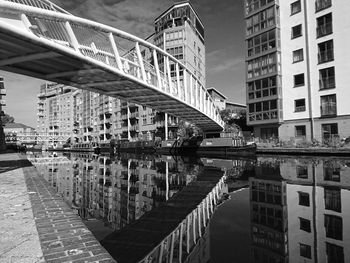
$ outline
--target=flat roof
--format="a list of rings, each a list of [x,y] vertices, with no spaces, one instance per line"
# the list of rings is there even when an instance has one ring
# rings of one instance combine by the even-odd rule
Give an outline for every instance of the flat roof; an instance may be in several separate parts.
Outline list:
[[[183,0],[185,1],[181,1],[174,4],[166,10],[156,18],[155,17],[155,22],[165,15],[173,9],[177,7],[186,6],[184,5],[189,5],[190,7],[193,11],[197,17],[199,21],[203,27],[204,29],[204,25],[201,19],[196,11],[192,5],[189,0]]]
[[[233,102],[226,101],[226,104],[228,104],[241,107],[247,107],[247,105],[246,104],[242,104]]]
[[[222,93],[214,87],[209,87],[211,88],[207,88],[207,90],[209,93],[212,89],[214,91],[224,98],[227,99],[227,97]]]

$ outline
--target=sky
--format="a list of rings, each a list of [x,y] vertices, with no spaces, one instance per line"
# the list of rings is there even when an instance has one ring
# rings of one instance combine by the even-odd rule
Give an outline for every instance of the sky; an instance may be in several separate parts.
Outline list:
[[[215,87],[227,97],[229,101],[245,104],[245,84],[244,21],[243,0],[190,0],[199,15],[205,27],[206,65],[206,88]],[[74,15],[112,26],[145,39],[154,32],[154,19],[178,0],[51,0],[56,4]],[[11,73],[0,71],[0,76],[4,76],[5,86],[7,90],[5,112],[14,117],[16,121],[36,128],[37,108],[37,95],[43,80],[36,79]]]

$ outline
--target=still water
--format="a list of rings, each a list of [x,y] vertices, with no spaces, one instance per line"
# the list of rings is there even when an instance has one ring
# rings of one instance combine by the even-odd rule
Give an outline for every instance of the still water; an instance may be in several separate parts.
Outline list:
[[[114,157],[88,154],[62,153],[29,153],[28,157],[43,176],[78,214],[96,237],[119,262],[209,262],[213,263],[252,262],[276,263],[289,262],[329,262],[335,263],[350,262],[350,158],[288,157],[277,157],[261,156],[251,159],[238,159],[226,160],[222,159],[123,154]]]

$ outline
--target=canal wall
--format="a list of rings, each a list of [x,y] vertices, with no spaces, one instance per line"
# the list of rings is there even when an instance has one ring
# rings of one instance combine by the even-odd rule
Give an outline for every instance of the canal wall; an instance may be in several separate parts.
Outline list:
[[[11,234],[15,233],[15,238],[12,238],[12,246],[5,248],[1,245],[0,250],[1,262],[83,262],[116,262],[97,240],[84,224],[80,217],[72,210],[38,172],[34,166],[27,160],[25,155],[13,153],[9,154],[0,154],[0,177],[3,179],[10,175],[11,179],[8,183],[7,188],[12,190],[11,197],[0,199],[0,208],[10,210],[1,217],[1,229],[0,244],[8,244]],[[2,179],[0,193],[2,195],[10,194],[4,189],[5,183]],[[10,258],[3,258],[4,254],[11,256],[11,251],[16,251],[17,248],[21,253],[16,253]],[[25,199],[16,199],[16,204],[11,207],[13,200],[21,196]],[[23,229],[23,224],[29,226],[30,231]],[[2,224],[6,221],[11,219],[11,224]],[[22,237],[29,237],[21,243]],[[14,183],[17,186],[11,188]],[[16,256],[21,258],[15,259]],[[20,209],[23,205],[24,209]]]

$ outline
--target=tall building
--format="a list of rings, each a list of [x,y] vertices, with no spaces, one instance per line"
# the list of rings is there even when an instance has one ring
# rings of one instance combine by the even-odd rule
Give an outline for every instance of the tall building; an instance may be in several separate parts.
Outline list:
[[[73,134],[72,132],[74,128],[74,118],[75,114],[74,111],[75,107],[74,104],[75,100],[73,95],[76,94],[76,89],[65,85],[53,83],[46,83],[41,86],[38,96],[37,130],[38,134],[45,136],[46,134],[45,140],[47,144],[53,146],[65,143],[69,138],[72,138]]]
[[[349,82],[350,77],[347,73],[347,67],[350,55],[345,44],[349,38],[347,33],[350,25],[350,21],[346,18],[350,8],[346,0],[316,0],[312,1],[302,0],[279,1],[271,0],[246,0],[245,18],[246,22],[246,73],[247,86],[248,124],[254,127],[255,136],[266,138],[277,136],[283,139],[297,138],[316,139],[320,141],[336,137],[346,137],[350,135],[349,122],[350,108],[344,98],[350,96],[345,84]]]
[[[203,86],[205,86],[205,55],[204,32],[204,25],[193,7],[189,1],[183,1],[173,5],[161,14],[155,19],[155,33],[153,36],[153,41],[155,45],[163,49],[181,62],[196,76]],[[178,126],[178,119],[165,113],[157,113],[156,118],[157,133],[155,134],[163,138],[168,139],[176,137]],[[171,62],[170,67],[171,76],[175,79],[176,77],[176,69],[175,64]],[[179,71],[180,75],[180,83],[183,83],[183,72]],[[164,63],[160,61],[159,66],[162,71],[164,68]]]

